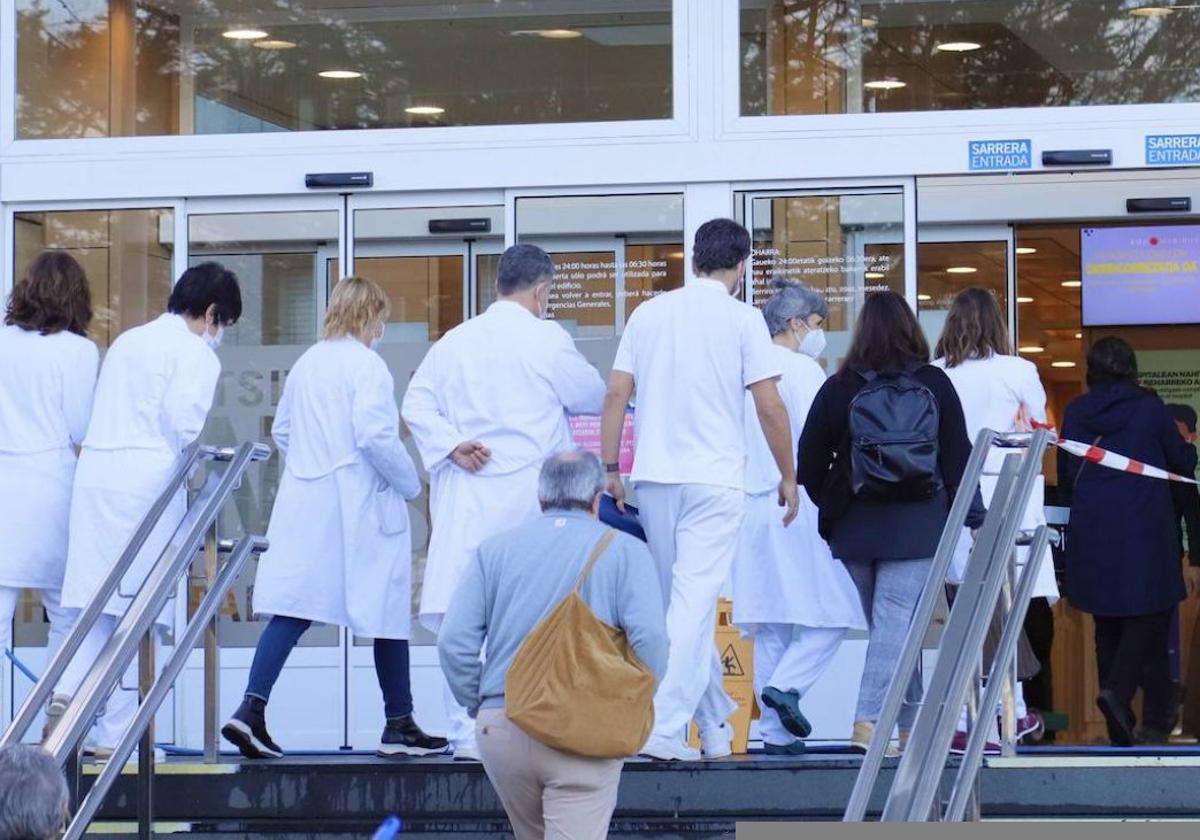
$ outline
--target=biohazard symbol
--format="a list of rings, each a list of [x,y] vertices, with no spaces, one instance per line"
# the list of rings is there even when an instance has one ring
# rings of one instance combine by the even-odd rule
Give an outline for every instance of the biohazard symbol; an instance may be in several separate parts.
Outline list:
[[[724,649],[721,657],[723,669],[723,675],[727,677],[736,676],[738,677],[745,676],[745,672],[732,643]]]

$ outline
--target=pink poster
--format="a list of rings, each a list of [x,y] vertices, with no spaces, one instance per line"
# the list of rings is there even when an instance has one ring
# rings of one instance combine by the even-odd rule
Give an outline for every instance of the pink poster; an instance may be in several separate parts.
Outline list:
[[[572,433],[577,446],[601,457],[601,417],[580,415],[569,418]],[[620,471],[622,475],[628,475],[632,468],[634,452],[634,430],[632,409],[626,411],[619,456]]]

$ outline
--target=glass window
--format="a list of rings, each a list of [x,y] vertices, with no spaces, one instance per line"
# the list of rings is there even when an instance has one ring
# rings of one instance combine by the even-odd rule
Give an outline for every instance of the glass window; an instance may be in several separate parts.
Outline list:
[[[904,250],[904,213],[902,193],[888,193],[813,195],[750,196],[747,207],[754,244],[749,290],[751,302],[759,306],[772,294],[771,283],[777,279],[797,281],[823,294],[830,307],[825,329],[829,344],[821,360],[829,372],[835,371],[849,347],[852,329],[864,297],[870,292],[890,289],[903,295],[905,287]]]
[[[1190,102],[1197,98],[1195,40],[1200,31],[1200,16],[1193,6],[1151,2],[1094,3],[1081,0],[1030,0],[1020,3],[997,0],[953,0],[849,3],[833,0],[797,3],[780,0],[740,0],[741,113],[746,116],[921,111],[1083,105]]]
[[[973,287],[986,289],[994,294],[1007,322],[1008,312],[1008,279],[1007,262],[1008,244],[1006,240],[973,241],[921,242],[917,249],[918,317],[931,348],[936,346],[955,296],[964,289]]]
[[[271,427],[288,369],[318,336],[318,295],[323,293],[336,264],[339,217],[336,210],[323,211],[195,215],[189,217],[189,265],[217,260],[238,275],[243,297],[243,315],[236,325],[227,329],[219,352],[222,374],[202,441],[216,445],[271,440]],[[282,467],[278,454],[250,471],[222,516],[223,532],[265,534]],[[219,636],[223,647],[253,647],[265,623],[255,619],[254,598],[255,563],[248,563],[220,611]],[[339,628],[324,626],[309,631],[301,638],[301,645],[326,646],[338,644]],[[203,585],[193,588],[190,602],[193,607],[203,595]]]
[[[672,114],[672,21],[670,0],[595,3],[588,0],[479,0],[443,5],[380,0],[265,3],[252,0],[211,0],[202,4],[171,0],[16,0],[18,43],[18,136],[25,138],[132,136],[471,125],[530,124],[671,118]]]
[[[123,210],[19,212],[14,217],[14,276],[20,276],[36,255],[46,249],[66,250],[80,262],[87,274],[95,313],[89,336],[105,349],[122,331],[154,319],[165,309],[172,283],[173,234],[174,212],[166,208]],[[41,647],[46,644],[49,624],[36,593],[26,591],[15,615],[14,647]]]

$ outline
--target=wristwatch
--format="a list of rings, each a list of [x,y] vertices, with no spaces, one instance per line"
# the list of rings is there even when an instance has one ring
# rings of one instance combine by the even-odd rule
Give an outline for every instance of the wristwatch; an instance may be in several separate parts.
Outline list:
[[[606,473],[620,473],[620,467],[619,463],[609,463],[605,465],[605,469]]]

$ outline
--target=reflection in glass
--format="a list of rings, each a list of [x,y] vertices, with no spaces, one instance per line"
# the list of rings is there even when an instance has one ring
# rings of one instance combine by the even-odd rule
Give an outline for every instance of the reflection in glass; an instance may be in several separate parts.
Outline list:
[[[31,138],[168,135],[464,125],[529,124],[670,118],[672,111],[672,38],[670,0],[596,4],[585,0],[417,4],[383,0],[292,0],[288,3],[237,0],[17,0],[18,136]]]
[[[741,114],[751,116],[1181,102],[1195,101],[1200,90],[1194,44],[1200,29],[1200,17],[1194,7],[1177,5],[1172,13],[1156,15],[1137,14],[1138,8],[1156,4],[1109,0],[1022,0],[945,0],[909,2],[886,0],[850,4],[835,0],[795,3],[782,0],[740,0]]]
[[[849,345],[852,328],[863,300],[868,292],[888,289],[904,294],[904,234],[903,201],[901,193],[880,194],[814,195],[753,198],[750,210],[754,249],[749,289],[751,301],[760,306],[772,294],[771,283],[777,279],[799,282],[825,295],[830,313],[825,326],[828,344],[822,361],[830,372],[836,369]]]
[[[1008,316],[1008,275],[1007,260],[1008,246],[1006,241],[984,241],[980,242],[956,242],[920,243],[917,248],[918,278],[918,317],[931,348],[936,345],[954,297],[964,289],[973,287],[986,289],[994,295],[1006,320]]]
[[[243,315],[237,325],[227,329],[219,354],[223,370],[214,403],[201,441],[218,446],[247,441],[271,442],[271,427],[288,369],[317,338],[318,291],[323,291],[337,253],[338,215],[336,211],[196,215],[189,217],[189,265],[215,259],[237,274],[242,289]],[[224,511],[220,527],[224,532],[265,533],[283,465],[277,455],[250,472],[235,494],[234,505]],[[219,637],[224,647],[253,647],[265,623],[255,620],[253,585],[257,565],[250,562],[234,584],[220,612]],[[321,626],[307,632],[300,645],[327,646],[338,644],[338,628]],[[188,608],[195,607],[204,590],[193,586]]]

